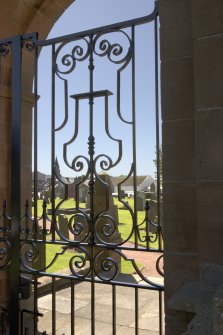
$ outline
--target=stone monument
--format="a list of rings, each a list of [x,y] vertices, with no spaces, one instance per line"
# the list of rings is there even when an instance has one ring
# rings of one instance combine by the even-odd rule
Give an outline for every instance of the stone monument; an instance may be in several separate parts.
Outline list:
[[[59,230],[63,237],[66,237],[64,238],[69,239],[69,235],[68,220],[67,216],[64,214],[59,214],[58,217],[59,226]],[[59,238],[62,240],[63,240],[63,238]]]
[[[122,242],[122,239],[118,229],[119,222],[118,215],[118,209],[116,205],[114,205],[112,194],[112,184],[109,175],[102,171],[99,175],[100,180],[96,179],[95,183],[94,206],[94,210],[95,216],[101,214],[107,216],[101,218],[96,221],[95,225],[96,243],[111,243],[118,244]],[[114,259],[116,264],[120,271],[121,259],[120,254],[116,254],[110,250],[107,250],[102,252],[100,257],[97,259],[96,266],[97,270],[100,271],[101,263],[106,258],[110,257]],[[106,249],[102,248],[95,248],[95,253],[97,254]],[[89,209],[89,196],[87,206]]]

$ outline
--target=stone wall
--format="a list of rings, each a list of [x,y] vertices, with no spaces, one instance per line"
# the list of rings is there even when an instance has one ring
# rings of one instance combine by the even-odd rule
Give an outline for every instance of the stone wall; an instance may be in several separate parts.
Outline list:
[[[193,281],[198,283],[204,293],[202,281],[201,268],[207,268],[211,263],[222,264],[223,260],[223,226],[222,222],[223,212],[222,200],[223,192],[223,161],[222,157],[223,145],[223,118],[222,114],[223,100],[223,4],[222,0],[160,0],[161,46],[162,72],[161,76],[162,88],[163,144],[164,192],[165,251],[166,317],[166,335],[176,335],[181,334],[185,331],[194,311],[178,306],[173,307],[173,299],[187,282]]]

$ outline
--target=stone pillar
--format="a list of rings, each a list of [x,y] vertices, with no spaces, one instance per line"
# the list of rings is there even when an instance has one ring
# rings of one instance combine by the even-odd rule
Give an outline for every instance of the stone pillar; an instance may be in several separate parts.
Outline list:
[[[194,49],[194,70],[196,82],[195,87],[195,109],[196,153],[197,193],[197,216],[199,239],[199,256],[200,262],[212,262],[218,264],[223,264],[223,245],[222,241],[223,229],[222,221],[223,213],[222,199],[223,195],[223,160],[222,156],[223,146],[223,2],[220,0],[196,0],[193,5],[193,27]]]
[[[166,335],[180,335],[187,329],[188,319],[184,312],[177,311],[168,307],[168,300],[189,280],[195,280],[199,277],[198,264],[197,229],[196,222],[196,186],[195,163],[195,131],[194,108],[194,72],[192,26],[192,0],[160,0],[160,23],[161,63],[161,73],[163,136],[163,196],[165,251],[164,255],[165,267],[165,293],[166,315]]]

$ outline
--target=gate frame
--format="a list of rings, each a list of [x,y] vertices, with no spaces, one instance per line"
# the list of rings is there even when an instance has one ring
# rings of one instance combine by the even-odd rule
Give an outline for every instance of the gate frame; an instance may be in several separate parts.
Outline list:
[[[11,252],[10,281],[9,283],[10,289],[9,318],[10,330],[10,335],[14,335],[19,334],[19,307],[20,259],[20,229],[21,207],[20,190],[21,192],[21,113],[22,91],[22,54],[23,44],[25,40],[37,40],[37,33],[30,34],[20,35],[0,41],[0,47],[6,44],[11,45],[12,53],[12,125],[11,162],[12,166],[11,173],[11,206],[12,220],[10,236]],[[80,33],[76,33],[48,40],[38,41],[38,46],[44,46],[62,41],[68,41],[78,36],[79,37],[100,32],[102,33],[112,29],[123,29],[131,26],[135,26],[154,21],[157,28],[158,4],[156,0],[154,11],[150,14],[143,17],[88,30]],[[156,115],[159,115],[158,98],[158,80],[156,82]],[[156,74],[155,72],[156,79],[158,79],[158,64],[156,62]],[[154,51],[158,54],[158,48]],[[157,146],[159,149],[159,141]]]

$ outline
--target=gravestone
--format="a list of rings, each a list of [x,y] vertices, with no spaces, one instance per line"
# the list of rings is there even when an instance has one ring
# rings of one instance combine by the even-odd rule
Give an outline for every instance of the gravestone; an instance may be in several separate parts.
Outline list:
[[[136,203],[137,201],[137,210],[140,211],[144,211],[145,202],[146,200],[145,193],[143,192],[138,191],[137,194]]]
[[[98,180],[95,181],[94,207],[95,215],[102,213],[112,218],[114,222],[116,227],[111,235],[107,236],[103,233],[103,229],[107,229],[105,228],[110,226],[108,225],[113,225],[112,221],[107,217],[102,218],[102,219],[97,221],[95,225],[96,233],[100,238],[96,241],[101,244],[100,239],[107,243],[111,243],[118,244],[122,242],[122,239],[118,229],[119,222],[118,215],[118,209],[116,205],[114,205],[112,194],[112,185],[111,180],[108,174],[104,172],[100,172],[99,176],[102,181]],[[106,250],[97,260],[96,264],[95,264],[97,271],[100,271],[101,263],[104,259],[110,257],[114,259],[119,270],[121,265],[121,256],[110,251]],[[102,248],[95,248],[95,252],[98,253],[104,249]],[[87,206],[89,208],[89,196]],[[106,209],[106,203],[109,206]],[[109,230],[106,231],[109,232]]]
[[[81,184],[79,188],[79,202],[86,203],[88,198],[88,186],[85,184]]]
[[[46,245],[43,241],[43,243],[39,243],[37,244],[38,250],[38,258],[33,263],[32,267],[37,270],[40,270],[45,268],[46,264]],[[39,240],[43,240],[43,235],[40,230],[39,234],[37,235],[37,239]]]
[[[143,211],[144,210],[144,206],[145,202],[143,198],[139,195],[137,195],[137,200],[136,198],[137,204],[137,211]]]
[[[149,202],[149,206],[150,208],[148,212],[149,219],[154,222],[156,217],[157,217],[158,213],[157,202],[153,200],[150,200]],[[155,231],[156,233],[156,227],[155,227],[152,225],[150,225],[150,232],[154,233]]]
[[[66,238],[67,239],[69,239],[69,235],[68,220],[67,216],[64,214],[59,214],[58,217],[59,226],[59,230],[62,236]],[[59,238],[62,240],[63,240],[63,238]]]

